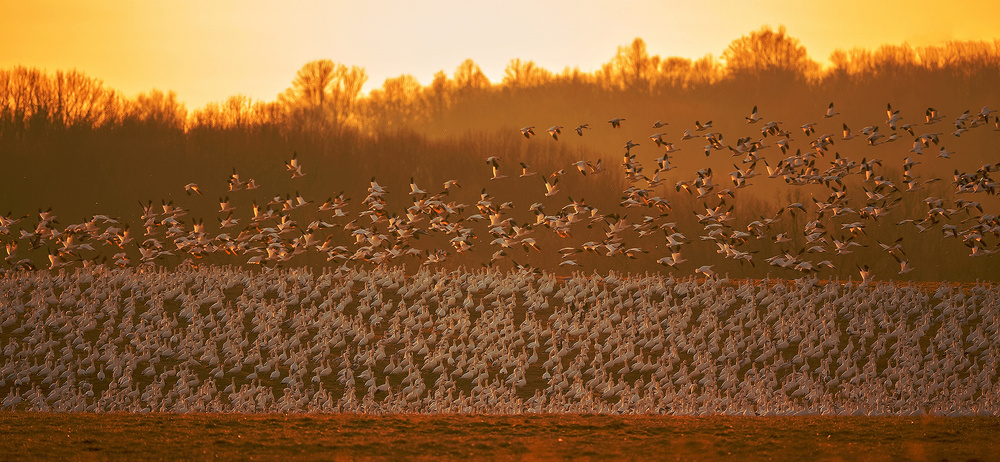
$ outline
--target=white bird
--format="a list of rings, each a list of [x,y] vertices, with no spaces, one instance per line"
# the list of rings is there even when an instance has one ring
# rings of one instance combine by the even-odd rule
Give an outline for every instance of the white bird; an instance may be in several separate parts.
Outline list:
[[[987,121],[991,113],[996,112],[996,110],[992,110],[988,108],[988,105],[983,107],[977,117],[982,119],[985,121]]]
[[[229,191],[237,191],[242,189],[245,183],[241,181],[238,173],[237,173],[235,168],[233,168],[233,172],[230,176],[228,180],[228,187]]]
[[[852,133],[851,129],[844,123],[842,124],[843,131],[843,135],[842,139],[845,140],[849,140],[855,137]]]
[[[590,165],[589,161],[581,160],[580,161],[574,162],[572,165],[576,166],[579,171],[585,176],[588,172],[588,168]]]
[[[508,177],[500,172],[499,158],[495,157],[496,156],[492,156],[487,159],[487,163],[491,165],[492,169],[492,175],[491,180],[494,180],[506,178]]]
[[[302,166],[297,158],[297,152],[293,152],[293,155],[291,159],[285,163],[287,171],[292,171],[292,179],[301,177],[306,175],[302,170]]]
[[[426,191],[425,191],[421,189],[416,185],[413,177],[411,177],[409,185],[410,185],[411,190],[409,194],[410,195],[427,194]]]
[[[898,256],[894,254],[891,254],[896,260],[900,265],[900,271],[897,273],[901,275],[908,273],[914,269],[907,260],[903,260]]]
[[[925,124],[933,124],[938,122],[943,119],[944,116],[937,111],[937,110],[932,107],[928,107],[925,113]]]
[[[558,189],[556,185],[558,182],[558,178],[555,178],[550,182],[547,177],[542,176],[546,189],[545,197],[550,197],[558,193]]]
[[[827,111],[824,115],[825,118],[831,118],[835,116],[841,114],[838,112],[834,112],[834,104],[835,103],[831,102],[828,107]]]
[[[220,198],[219,202],[220,206],[220,209],[218,213],[231,213],[236,208],[230,205],[230,200],[228,196],[224,198]]]
[[[866,284],[872,281],[872,271],[868,265],[864,265],[862,266],[858,266],[859,271],[862,278],[862,284]]]
[[[699,267],[695,270],[696,274],[704,274],[708,278],[713,278],[716,274],[712,268],[715,265],[704,265]]]
[[[662,265],[673,267],[688,260],[683,259],[680,252],[673,252],[670,256],[666,256],[657,260],[657,264],[658,263]]]
[[[526,163],[522,162],[520,164],[522,168],[522,172],[520,176],[521,178],[531,176],[538,174],[535,172],[529,171],[529,167]]]
[[[562,126],[554,125],[546,130],[546,131],[554,140],[558,140],[558,135],[562,133],[561,132]]]

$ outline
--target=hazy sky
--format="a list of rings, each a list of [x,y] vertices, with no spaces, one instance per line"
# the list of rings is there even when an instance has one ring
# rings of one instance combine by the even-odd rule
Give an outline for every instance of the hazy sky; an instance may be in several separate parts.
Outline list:
[[[510,59],[532,60],[555,73],[572,66],[589,73],[611,59],[618,46],[629,44],[636,36],[645,39],[649,54],[698,58],[708,54],[719,56],[731,41],[765,25],[786,25],[788,34],[802,41],[813,59],[824,63],[833,49],[876,48],[882,44],[938,45],[948,40],[992,40],[1000,37],[1000,3],[995,0],[879,2],[875,1],[809,2],[782,0],[726,0],[694,2],[625,0],[493,1],[293,1],[115,0],[20,1],[0,0],[0,68],[22,65],[48,70],[78,69],[131,96],[150,89],[175,90],[191,110],[238,93],[269,101],[289,86],[297,70],[310,60],[323,59],[364,67],[370,77],[366,89],[381,86],[384,79],[410,73],[426,85],[439,69],[451,75],[460,62],[471,57],[493,82],[499,82]]]

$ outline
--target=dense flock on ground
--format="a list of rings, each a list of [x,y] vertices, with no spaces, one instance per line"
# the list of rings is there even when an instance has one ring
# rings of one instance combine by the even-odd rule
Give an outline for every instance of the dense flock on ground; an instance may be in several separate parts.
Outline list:
[[[1000,331],[1000,290],[989,284],[919,286],[893,283],[822,282],[809,277],[792,280],[677,279],[658,274],[576,274],[567,278],[521,270],[432,271],[426,267],[409,276],[399,267],[337,270],[279,269],[268,271],[232,267],[118,268],[103,266],[70,270],[9,273],[0,280],[2,357],[0,410],[158,412],[557,413],[595,413],[789,415],[1000,415]]]

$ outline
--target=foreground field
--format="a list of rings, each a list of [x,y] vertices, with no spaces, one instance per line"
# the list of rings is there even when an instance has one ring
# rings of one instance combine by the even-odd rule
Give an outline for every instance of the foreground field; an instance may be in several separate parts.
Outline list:
[[[593,274],[562,278],[523,271],[421,272],[408,276],[400,268],[355,269],[317,274],[306,268],[263,272],[227,267],[148,270],[97,268],[66,272],[22,272],[0,277],[0,335],[5,359],[0,374],[0,409],[77,412],[179,412],[421,414],[566,414],[968,416],[1000,416],[1000,291],[988,284],[931,286],[826,282],[811,279],[732,282],[723,278],[679,279],[663,275]]]
[[[583,458],[587,459],[616,458],[672,460],[758,459],[771,460],[1000,460],[1000,419],[989,417],[950,418],[858,417],[621,417],[586,415],[506,416],[362,416],[349,414],[277,415],[179,414],[69,414],[6,412],[0,414],[0,454],[17,455],[19,459],[206,459],[348,459]]]

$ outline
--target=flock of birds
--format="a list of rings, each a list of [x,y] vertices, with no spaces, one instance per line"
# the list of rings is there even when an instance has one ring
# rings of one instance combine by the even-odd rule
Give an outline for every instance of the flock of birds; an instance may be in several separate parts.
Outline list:
[[[908,284],[821,283],[814,276],[791,280],[677,279],[658,274],[559,277],[522,270],[433,271],[426,267],[409,276],[401,266],[338,270],[278,269],[263,273],[246,268],[185,265],[176,269],[95,267],[55,272],[22,272],[0,279],[2,358],[0,366],[0,410],[96,412],[238,412],[467,413],[490,414],[548,413],[794,415],[1000,415],[1000,290],[990,284],[940,285],[932,289]]]
[[[439,264],[456,254],[470,254],[488,244],[489,252],[481,251],[484,267],[508,260],[513,267],[530,267],[515,260],[539,251],[557,235],[563,244],[558,251],[558,266],[580,268],[582,253],[610,257],[649,258],[662,265],[710,276],[717,270],[684,252],[692,242],[710,242],[721,256],[741,265],[771,265],[794,277],[821,271],[842,276],[835,257],[852,253],[859,247],[881,247],[899,266],[899,275],[914,270],[901,241],[878,241],[866,235],[869,225],[883,225],[906,195],[928,190],[927,186],[945,179],[938,177],[924,179],[916,173],[920,156],[940,146],[937,157],[951,158],[941,139],[994,125],[1000,131],[1000,119],[986,106],[977,115],[966,111],[953,121],[954,132],[916,131],[940,123],[945,116],[928,107],[924,124],[904,123],[899,111],[887,106],[885,125],[892,134],[885,135],[879,123],[862,128],[858,136],[843,122],[843,135],[816,134],[817,123],[805,123],[796,130],[812,140],[796,149],[791,132],[779,121],[764,122],[755,106],[745,123],[760,124],[760,137],[743,137],[728,145],[722,133],[712,131],[712,122],[697,122],[672,143],[663,132],[649,137],[661,150],[650,175],[632,150],[640,143],[626,142],[621,167],[627,185],[616,208],[601,210],[582,199],[563,201],[560,178],[566,175],[594,176],[612,170],[600,160],[580,160],[549,174],[541,174],[522,161],[516,174],[495,154],[485,160],[492,173],[474,204],[450,199],[466,180],[448,179],[436,194],[410,180],[405,208],[394,210],[389,201],[389,188],[372,178],[360,208],[343,192],[320,203],[299,194],[278,194],[268,201],[252,194],[260,185],[233,170],[218,203],[217,227],[202,218],[187,219],[190,210],[167,200],[141,202],[141,233],[126,221],[106,215],[60,227],[52,209],[38,211],[37,221],[10,213],[0,217],[0,237],[7,251],[2,271],[42,267],[18,249],[45,249],[49,269],[103,264],[121,266],[168,264],[225,254],[238,263],[291,266],[295,257],[308,252],[338,263],[396,264],[414,260],[425,266]],[[954,170],[952,199],[924,196],[925,212],[917,216],[895,217],[891,223],[960,240],[974,257],[995,254],[1000,238],[1000,220],[978,196],[995,197],[997,164],[983,164],[973,171]],[[761,176],[791,185],[824,187],[819,194],[811,190],[812,201],[778,205],[775,213],[738,223],[733,199]],[[868,145],[888,144],[902,137],[905,132],[914,137],[910,154],[902,163],[902,182],[892,181],[877,158],[855,159],[832,150],[834,143],[863,138]],[[734,170],[723,181],[709,168],[698,169],[691,177],[667,184],[666,178],[683,143],[703,138],[705,156],[721,151],[732,154]],[[527,206],[489,194],[490,185],[521,180],[527,190],[538,180],[538,201]],[[671,215],[672,203],[680,195],[704,203],[694,217]],[[284,165],[294,183],[308,174],[295,154]],[[241,214],[228,194],[253,196],[249,212]],[[588,241],[571,239],[584,228],[604,229],[604,234]],[[754,242],[774,242],[780,250],[772,255],[757,255]],[[801,230],[788,227],[788,217],[806,217]],[[183,187],[189,195],[200,196],[203,188],[193,182]],[[856,267],[865,282],[874,277],[868,264]],[[548,270],[555,267],[555,253],[546,245]],[[556,125],[546,130],[557,141],[564,127]],[[614,131],[627,122],[621,117],[607,121]],[[832,102],[823,117],[830,120],[838,115]],[[527,139],[535,135],[533,125],[519,129]],[[781,160],[764,156],[768,149],[781,152]],[[697,221],[698,236],[682,231]],[[590,124],[580,124],[575,130],[581,137]],[[653,128],[668,126],[657,120]],[[418,243],[420,236],[435,237]]]
[[[833,144],[858,138],[875,146],[913,135],[912,154],[951,158],[942,141],[1000,121],[988,107],[956,117],[952,133],[917,130],[940,123],[945,116],[928,107],[923,125],[908,124],[888,105],[885,123],[865,127],[857,135],[842,121],[843,135],[817,134],[815,122],[798,127],[811,142],[797,148],[783,122],[764,122],[755,106],[745,123],[760,126],[760,138],[744,137],[729,145],[708,120],[672,141],[662,132],[649,137],[660,151],[651,175],[633,151],[640,143],[626,142],[621,166],[627,185],[615,210],[602,210],[581,200],[561,201],[560,177],[609,174],[602,160],[580,160],[546,175],[521,162],[518,174],[499,156],[488,157],[489,184],[520,181],[538,188],[538,201],[526,207],[482,191],[469,205],[452,198],[466,180],[447,179],[436,194],[410,180],[406,209],[392,210],[389,188],[373,177],[359,208],[343,192],[320,203],[296,194],[277,195],[268,202],[251,197],[260,185],[232,170],[225,194],[248,194],[251,212],[241,216],[228,196],[220,197],[216,231],[172,201],[140,202],[142,230],[107,214],[61,227],[51,209],[30,216],[0,215],[0,234],[7,251],[0,277],[0,409],[48,411],[205,412],[514,413],[548,412],[777,415],[1000,414],[999,291],[991,285],[923,287],[873,281],[871,268],[859,265],[860,281],[820,283],[817,273],[839,274],[831,256],[878,244],[905,274],[912,270],[901,240],[868,242],[866,226],[884,223],[906,196],[944,179],[919,177],[913,156],[902,161],[902,182],[891,181],[877,158],[854,159],[832,150]],[[925,213],[890,223],[961,240],[974,258],[996,253],[1000,221],[975,195],[996,199],[995,163],[966,172],[955,169],[951,199],[927,196]],[[580,273],[579,254],[649,258],[670,268],[698,259],[685,252],[693,242],[710,242],[722,256],[740,264],[765,264],[789,270],[797,280],[730,281],[708,264],[688,263],[691,276]],[[780,206],[774,214],[737,225],[732,200],[758,176],[824,189],[828,197]],[[666,184],[676,151],[702,138],[706,157],[722,151],[732,156],[735,170],[723,181],[705,167],[687,179]],[[472,254],[487,241],[492,255],[480,269],[447,271],[441,264],[456,254]],[[515,253],[543,253],[543,243],[561,242],[557,263],[540,269],[515,262]],[[674,216],[664,188],[705,202],[694,218]],[[749,247],[760,239],[780,244],[801,240],[804,248],[761,257]],[[294,257],[309,253],[337,263],[322,268],[294,267]],[[295,154],[284,165],[292,181],[306,181],[308,170]],[[48,253],[48,271],[40,271],[28,252]],[[800,233],[778,223],[788,216],[805,219]],[[224,253],[240,265],[201,265]],[[700,235],[689,237],[679,229],[696,221]],[[183,188],[192,197],[202,196],[202,187],[192,182]],[[552,125],[546,132],[557,141],[565,127]],[[617,117],[608,121],[612,131],[629,122]],[[573,236],[596,234],[600,238],[580,243]],[[530,125],[519,130],[530,141],[536,132]],[[573,268],[572,276],[555,276],[559,267]],[[592,127],[583,123],[574,129],[580,137]],[[766,149],[781,152],[781,160],[766,157]],[[838,116],[831,102],[824,118]],[[400,264],[417,260],[416,271]],[[530,218],[516,221],[514,209]],[[506,272],[497,263],[510,259]]]

